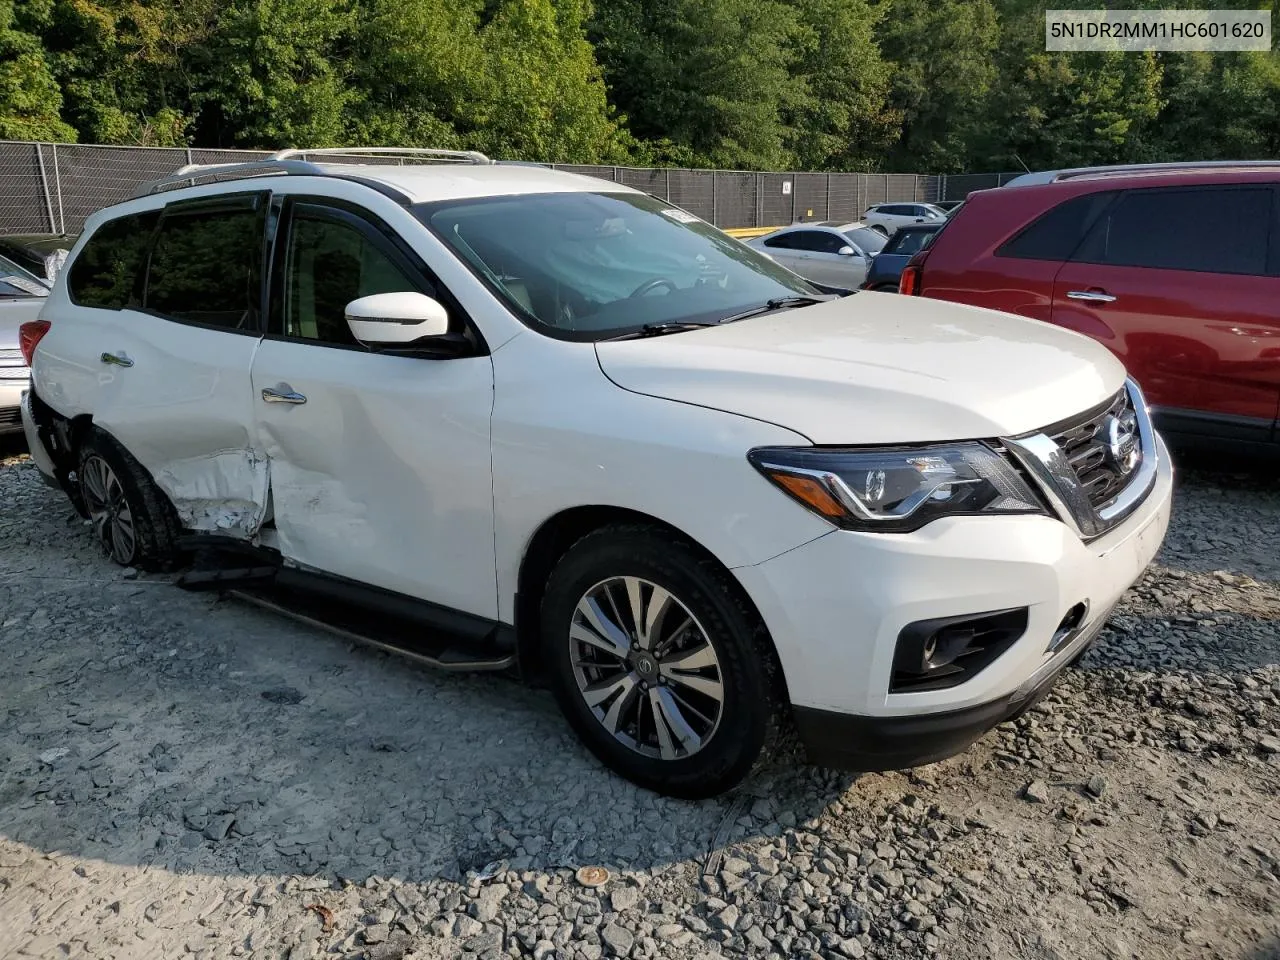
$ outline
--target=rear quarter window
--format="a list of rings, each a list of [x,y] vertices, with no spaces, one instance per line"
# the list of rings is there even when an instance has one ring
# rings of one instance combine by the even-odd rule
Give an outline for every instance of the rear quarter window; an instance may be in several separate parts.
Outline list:
[[[73,303],[81,306],[117,310],[136,304],[135,291],[152,233],[159,218],[158,210],[108,220],[89,238],[71,266],[68,275],[68,293]]]
[[[1033,221],[995,251],[997,256],[1025,259],[1064,261],[1071,257],[1100,213],[1110,204],[1116,195],[1113,190],[1075,197],[1060,203]]]

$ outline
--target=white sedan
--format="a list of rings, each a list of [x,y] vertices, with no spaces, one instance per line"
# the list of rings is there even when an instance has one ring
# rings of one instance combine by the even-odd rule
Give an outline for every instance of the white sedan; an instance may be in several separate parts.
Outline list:
[[[864,220],[872,228],[887,236],[904,226],[920,223],[941,222],[947,218],[947,213],[940,208],[928,203],[885,203],[870,207],[864,214]]]
[[[855,290],[865,279],[871,259],[882,249],[886,241],[884,235],[859,221],[845,224],[799,224],[786,227],[747,241],[749,245],[762,252],[798,275],[821,284]]]

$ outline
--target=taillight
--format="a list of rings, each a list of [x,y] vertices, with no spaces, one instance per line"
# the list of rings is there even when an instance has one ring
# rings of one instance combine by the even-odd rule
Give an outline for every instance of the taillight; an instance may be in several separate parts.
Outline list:
[[[23,323],[19,328],[19,349],[28,367],[32,365],[35,351],[38,344],[51,327],[50,322],[45,320],[36,320]]]
[[[921,270],[919,266],[909,266],[905,267],[900,277],[898,292],[903,295],[917,295],[919,290],[920,282],[919,284]]]
[[[916,253],[904,268],[900,276],[898,292],[903,295],[920,295],[922,291],[922,275],[923,265],[928,254],[927,248]]]

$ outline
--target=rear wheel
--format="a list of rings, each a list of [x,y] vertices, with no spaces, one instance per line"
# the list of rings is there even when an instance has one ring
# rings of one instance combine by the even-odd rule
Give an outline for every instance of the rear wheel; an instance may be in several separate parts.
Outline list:
[[[774,658],[761,622],[724,570],[697,550],[653,528],[618,525],[586,536],[568,551],[551,575],[541,612],[544,649],[556,694],[566,717],[587,746],[611,769],[643,786],[669,795],[692,798],[714,795],[738,783],[749,773],[775,735],[780,700]]]
[[[873,224],[870,228],[878,232],[883,236],[888,236],[889,232],[887,228],[880,224]]]
[[[94,429],[81,447],[77,476],[80,492],[95,538],[107,556],[120,565],[156,569],[168,566],[179,555],[176,547],[179,525],[171,505],[141,465],[107,434]]]
[[[883,292],[898,292],[899,288],[898,284],[887,283],[883,283],[873,286],[872,291]]]

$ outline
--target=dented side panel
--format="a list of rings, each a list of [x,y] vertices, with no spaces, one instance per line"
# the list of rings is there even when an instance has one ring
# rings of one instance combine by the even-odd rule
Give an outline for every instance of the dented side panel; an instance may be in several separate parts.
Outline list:
[[[153,476],[171,500],[183,525],[193,530],[242,538],[251,537],[261,526],[266,512],[269,483],[269,462],[262,454],[250,449],[225,451],[209,456],[165,463]]]

